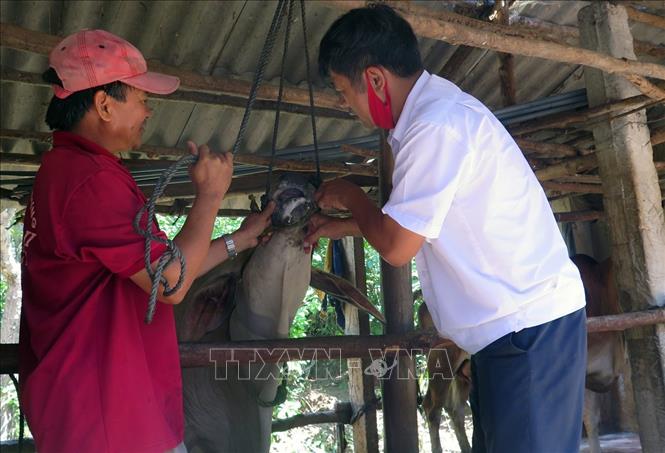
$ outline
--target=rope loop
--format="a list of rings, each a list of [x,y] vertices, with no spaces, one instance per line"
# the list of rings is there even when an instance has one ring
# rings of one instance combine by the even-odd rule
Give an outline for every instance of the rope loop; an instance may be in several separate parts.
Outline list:
[[[146,324],[151,324],[156,308],[156,304],[159,285],[161,283],[164,288],[163,295],[168,296],[176,292],[181,287],[184,280],[186,267],[184,257],[174,241],[157,236],[153,231],[152,225],[155,220],[155,208],[157,199],[162,195],[166,187],[176,172],[183,166],[194,164],[198,157],[193,155],[185,155],[163,172],[158,181],[148,202],[138,211],[133,221],[134,230],[145,239],[145,246],[144,261],[146,270],[152,282],[151,291],[145,320]],[[163,270],[177,258],[181,266],[179,278],[174,286],[170,287],[168,281],[163,276]],[[161,256],[153,270],[151,264],[151,242],[166,244],[167,249]],[[141,222],[146,216],[145,228],[141,227]]]

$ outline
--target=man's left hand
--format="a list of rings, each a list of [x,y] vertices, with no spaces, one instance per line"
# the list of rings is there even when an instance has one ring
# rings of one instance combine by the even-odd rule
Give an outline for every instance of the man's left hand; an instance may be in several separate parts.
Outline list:
[[[256,246],[260,243],[264,243],[269,240],[270,235],[261,236],[271,222],[271,216],[275,208],[275,204],[272,200],[261,213],[252,213],[247,216],[242,223],[239,229],[233,234],[233,238],[240,251],[248,248],[252,248]]]

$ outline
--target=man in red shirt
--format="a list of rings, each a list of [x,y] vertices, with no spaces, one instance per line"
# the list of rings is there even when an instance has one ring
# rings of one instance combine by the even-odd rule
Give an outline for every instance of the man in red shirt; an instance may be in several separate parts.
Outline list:
[[[148,72],[144,57],[132,44],[103,30],[85,30],[67,37],[52,50],[44,77],[55,89],[46,116],[46,122],[53,130],[53,148],[44,155],[25,218],[22,271],[23,306],[20,339],[21,402],[39,452],[147,452],[184,451],[181,372],[172,306],[181,301],[195,278],[238,251],[255,246],[269,221],[272,207],[248,217],[236,233],[210,242],[215,215],[230,184],[233,170],[231,154],[216,154],[189,141],[188,147],[199,159],[189,172],[197,194],[186,223],[174,240],[188,264],[180,290],[166,297],[161,286],[158,295],[159,303],[151,325],[144,322],[152,282],[144,266],[144,239],[133,230],[133,219],[146,200],[128,171],[121,164],[117,153],[139,148],[146,121],[151,115],[146,93],[169,94],[176,90],[180,81],[175,77]],[[163,275],[172,288],[177,282],[181,267],[177,262],[167,267]],[[153,243],[150,261],[154,263],[165,252],[165,244]],[[153,232],[164,237],[152,219]]]

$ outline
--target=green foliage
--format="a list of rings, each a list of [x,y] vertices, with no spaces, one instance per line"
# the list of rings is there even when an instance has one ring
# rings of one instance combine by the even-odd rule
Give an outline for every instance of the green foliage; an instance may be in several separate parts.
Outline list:
[[[19,435],[19,404],[16,390],[11,380],[6,376],[2,376],[0,383],[0,405],[4,411],[11,415],[11,422],[4,426],[12,427],[9,431],[2,433],[5,439],[17,439]],[[23,229],[23,211],[17,213],[8,225],[0,225],[0,228],[4,228],[3,234],[8,234],[9,250],[2,250],[0,253],[11,253],[15,262],[20,262],[21,257]],[[4,311],[7,293],[9,289],[4,273],[0,273],[0,326],[4,318]],[[26,425],[25,437],[32,437]]]
[[[3,376],[2,383],[0,387],[0,401],[2,401],[2,408],[12,414],[12,419],[17,422],[11,424],[11,430],[5,433],[6,439],[18,439],[19,435],[19,403],[17,393],[13,382],[7,377]],[[32,437],[27,428],[27,423],[24,437]]]
[[[165,232],[168,238],[172,239],[179,233],[186,221],[187,216],[171,216],[161,215],[157,214],[157,219],[160,229]],[[242,217],[217,217],[213,227],[212,238],[217,238],[224,234],[230,234],[237,230],[240,226],[244,218]]]

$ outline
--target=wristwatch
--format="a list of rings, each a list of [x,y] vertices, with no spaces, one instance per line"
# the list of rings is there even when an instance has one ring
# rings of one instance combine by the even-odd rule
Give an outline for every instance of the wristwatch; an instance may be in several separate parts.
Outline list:
[[[222,239],[224,240],[226,247],[229,259],[234,259],[237,255],[237,251],[234,240],[232,239],[231,235],[222,235]]]

